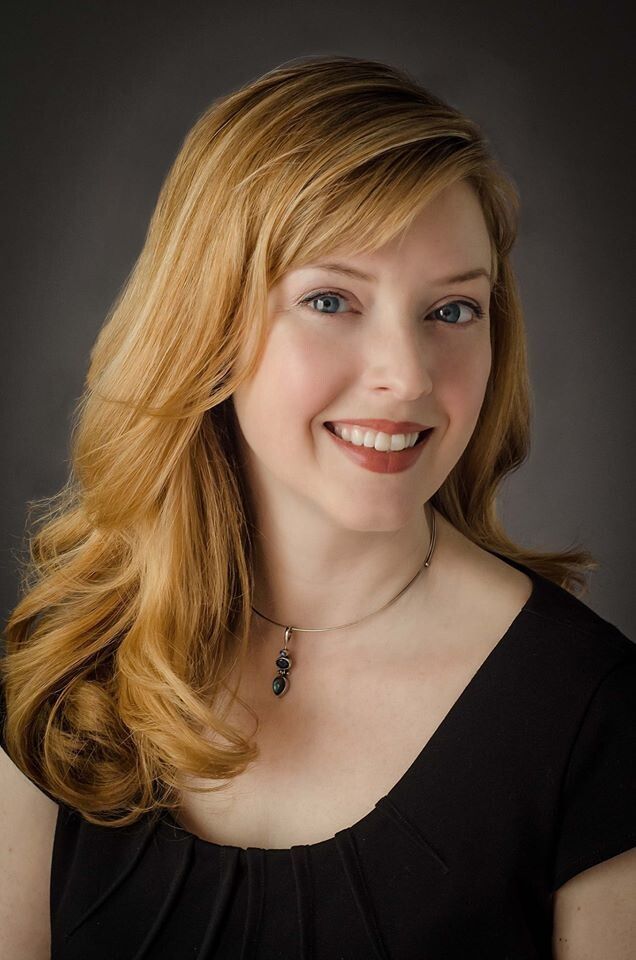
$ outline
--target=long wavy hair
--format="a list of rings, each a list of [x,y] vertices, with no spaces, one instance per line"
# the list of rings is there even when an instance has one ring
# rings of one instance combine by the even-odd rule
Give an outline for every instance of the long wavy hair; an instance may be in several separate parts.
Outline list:
[[[256,741],[233,727],[220,705],[230,673],[247,654],[252,613],[254,538],[253,515],[238,455],[232,393],[257,367],[268,333],[267,291],[287,271],[344,245],[357,252],[372,251],[399,234],[441,189],[466,180],[478,193],[491,239],[494,284],[491,297],[492,368],[478,422],[465,451],[431,503],[458,530],[481,547],[523,563],[573,593],[586,591],[585,573],[599,565],[585,549],[536,552],[511,542],[497,517],[496,498],[501,481],[524,462],[529,452],[531,403],[522,309],[509,257],[517,233],[519,192],[500,167],[479,127],[399,69],[381,62],[344,56],[297,57],[213,103],[191,128],[162,186],[141,253],[110,310],[92,349],[85,388],[74,412],[69,477],[55,496],[29,503],[28,556],[20,560],[21,595],[7,622],[2,673],[7,706],[6,743],[12,759],[32,781],[95,824],[121,826],[158,811],[178,809],[184,774],[214,780],[236,777],[259,755]]]

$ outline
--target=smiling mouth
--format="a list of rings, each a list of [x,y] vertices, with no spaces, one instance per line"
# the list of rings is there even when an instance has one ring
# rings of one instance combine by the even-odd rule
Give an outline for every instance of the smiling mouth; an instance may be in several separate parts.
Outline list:
[[[417,446],[431,433],[434,428],[431,427],[425,430],[419,432],[417,439],[413,447]],[[325,422],[324,425],[326,429],[337,437],[337,435],[333,426],[330,422]],[[355,446],[364,447],[364,444],[352,444]],[[406,449],[412,449],[411,447]],[[372,448],[366,448],[369,449],[374,449]]]

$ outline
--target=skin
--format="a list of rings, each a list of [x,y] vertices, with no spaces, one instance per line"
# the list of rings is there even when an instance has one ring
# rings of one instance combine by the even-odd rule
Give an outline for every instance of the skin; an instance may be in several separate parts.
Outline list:
[[[307,627],[329,627],[367,616],[397,594],[420,567],[429,545],[428,521],[423,506],[457,463],[475,428],[491,369],[489,281],[483,277],[462,284],[438,285],[436,279],[477,267],[491,269],[488,233],[476,194],[463,182],[446,189],[418,217],[404,236],[363,257],[341,249],[328,256],[378,276],[374,284],[309,267],[291,271],[269,292],[271,330],[264,355],[255,376],[236,391],[234,401],[240,428],[239,441],[255,509],[258,531],[254,605],[272,619]],[[364,698],[365,664],[381,676],[378,667],[398,650],[407,675],[417,676],[423,630],[413,628],[423,622],[439,647],[425,652],[426,672],[444,678],[451,644],[484,624],[490,641],[501,634],[528,595],[519,574],[475,546],[438,515],[438,539],[431,566],[398,601],[360,625],[301,636],[303,669],[291,680],[298,696],[275,702],[261,678],[272,671],[272,650],[281,644],[281,630],[254,618],[270,649],[255,644],[250,660],[256,680],[249,692],[264,718],[274,712],[275,755],[279,752],[281,717],[287,722],[287,747],[306,710],[329,742],[328,718],[353,701],[353,711],[345,723],[355,726],[356,696]],[[555,893],[552,948],[555,960],[625,960],[635,954],[636,849],[580,872]],[[358,417],[417,421],[437,428],[417,463],[406,472],[389,475],[368,472],[344,456],[323,429],[323,421]],[[432,320],[431,311],[458,298],[477,301],[484,310],[484,319],[461,327]],[[335,290],[345,298],[328,309],[315,301],[308,308],[296,305],[302,297],[322,291]],[[442,689],[432,730],[468,680],[462,675],[455,690]],[[482,599],[498,595],[501,604],[502,623],[493,623]],[[474,653],[468,677],[487,654],[482,647]],[[377,701],[378,682],[373,678],[370,688]]]
[[[467,183],[457,183],[441,192],[402,235],[369,255],[337,250],[324,260],[345,262],[377,277],[373,283],[311,266],[290,270],[269,293],[270,328],[265,351],[255,375],[232,396],[240,429],[239,440],[259,531],[255,575],[254,607],[273,619],[310,628],[346,624],[377,610],[400,591],[422,565],[430,539],[428,514],[423,508],[460,458],[474,430],[483,401],[491,366],[489,305],[491,284],[486,277],[449,285],[439,279],[478,267],[491,271],[489,234],[477,196]],[[325,431],[323,421],[373,417],[415,421],[436,428],[417,463],[407,471],[393,474],[371,473],[348,459]],[[351,656],[381,640],[384,612],[374,617],[374,641],[367,624],[328,631],[303,652],[303,661],[325,662],[344,639]],[[480,320],[468,305],[455,309],[455,324],[431,313],[461,298],[480,305],[485,315]],[[299,305],[301,298],[324,290],[336,290],[340,300]],[[438,533],[436,555],[443,552],[444,526]],[[389,607],[387,622],[395,622],[395,607]],[[433,576],[422,589],[435,589]]]
[[[636,847],[602,862],[574,876],[556,891],[553,906],[554,914],[552,948],[554,960],[631,960],[636,953]]]

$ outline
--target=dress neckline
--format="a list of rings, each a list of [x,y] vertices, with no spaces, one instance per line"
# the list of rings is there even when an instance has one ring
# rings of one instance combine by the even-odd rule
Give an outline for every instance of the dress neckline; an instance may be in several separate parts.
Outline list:
[[[434,746],[478,687],[483,686],[484,678],[502,656],[506,653],[527,615],[538,609],[542,594],[553,589],[559,589],[554,583],[522,563],[491,550],[492,554],[526,574],[532,581],[531,593],[506,630],[484,659],[410,765],[386,794],[378,799],[371,810],[356,822],[340,830],[333,836],[317,842],[308,844],[298,843],[288,847],[265,848],[257,846],[241,847],[236,845],[219,843],[202,838],[188,830],[179,823],[169,810],[164,811],[160,818],[170,830],[178,832],[203,848],[219,853],[232,851],[237,855],[245,855],[249,850],[266,857],[288,857],[293,849],[308,848],[316,852],[327,849],[335,843],[338,835],[362,829],[374,815],[377,807],[384,803],[392,803],[400,792],[405,788],[428,757]]]

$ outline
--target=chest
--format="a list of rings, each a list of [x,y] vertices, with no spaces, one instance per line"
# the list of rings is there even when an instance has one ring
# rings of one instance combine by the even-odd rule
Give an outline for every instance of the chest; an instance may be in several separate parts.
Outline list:
[[[467,612],[423,631],[422,622],[411,627],[424,637],[404,658],[399,648],[380,661],[370,643],[370,653],[334,668],[333,664],[304,668],[301,659],[295,659],[289,692],[277,700],[271,689],[276,648],[264,659],[256,655],[242,677],[238,694],[254,708],[259,723],[255,734],[253,717],[238,703],[229,709],[228,722],[258,743],[259,757],[241,774],[228,781],[190,780],[181,794],[181,808],[175,819],[188,831],[210,842],[241,847],[281,848],[322,842],[365,817],[407,772],[504,635],[529,596],[533,585],[525,574],[506,570],[507,580],[488,594],[490,602],[477,610],[474,604],[466,606]],[[221,787],[213,793],[196,793],[191,787]]]
[[[178,822],[192,833],[208,841],[242,847],[287,848],[295,844],[318,843],[364,818],[401,778],[431,738],[490,651],[493,644],[471,648],[470,656],[447,655],[439,651],[393,671],[363,664],[347,684],[342,677],[296,677],[284,699],[277,700],[271,692],[271,671],[249,681],[253,687],[258,683],[264,693],[247,699],[256,706],[260,723],[255,738],[260,755],[243,773],[229,781],[214,781],[220,791],[201,795],[190,789],[183,790]],[[230,721],[247,736],[255,727],[239,708],[230,712]],[[190,780],[192,786],[211,786],[211,781]]]

